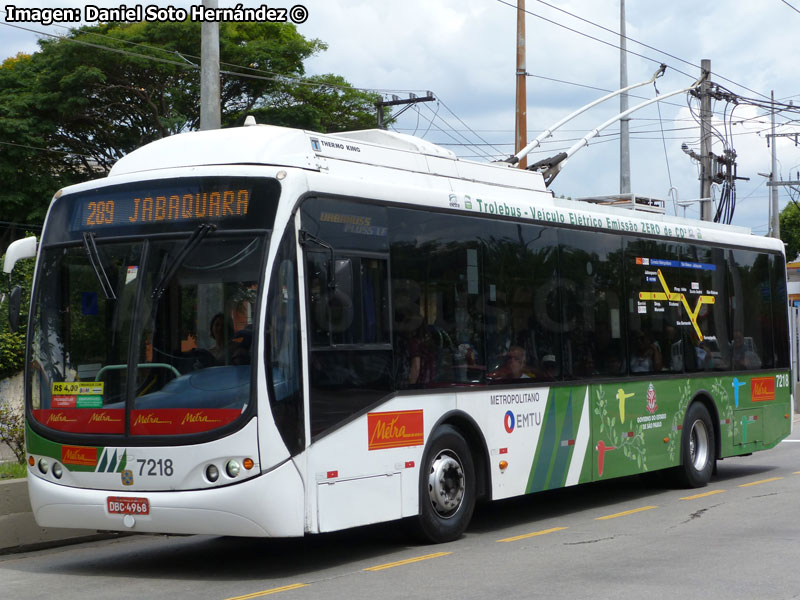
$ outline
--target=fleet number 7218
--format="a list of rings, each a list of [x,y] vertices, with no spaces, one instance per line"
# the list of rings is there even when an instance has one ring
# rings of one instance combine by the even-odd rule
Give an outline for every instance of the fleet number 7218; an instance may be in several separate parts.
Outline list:
[[[174,474],[173,459],[138,459],[136,461],[139,465],[139,476],[164,476],[169,477]]]

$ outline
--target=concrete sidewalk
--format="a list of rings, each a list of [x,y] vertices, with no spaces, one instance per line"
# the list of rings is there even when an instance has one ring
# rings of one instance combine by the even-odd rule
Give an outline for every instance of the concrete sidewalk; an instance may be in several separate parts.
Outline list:
[[[33,550],[103,538],[115,537],[122,534],[81,529],[41,528],[35,523],[28,496],[26,479],[0,480],[0,555]]]

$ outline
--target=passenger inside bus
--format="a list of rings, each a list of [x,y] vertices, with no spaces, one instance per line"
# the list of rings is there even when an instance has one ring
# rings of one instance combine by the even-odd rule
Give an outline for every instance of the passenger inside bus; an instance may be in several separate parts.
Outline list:
[[[230,317],[225,317],[221,311],[213,316],[210,323],[210,335],[215,344],[208,350],[218,364],[225,364],[226,360],[226,351],[230,350],[230,346],[233,338],[233,325]]]
[[[547,354],[542,357],[540,369],[537,376],[541,379],[547,381],[552,381],[558,379],[558,364],[555,355],[551,354]]]
[[[643,331],[635,331],[632,336],[632,344],[631,363],[630,368],[632,373],[647,373],[661,370],[662,364],[662,358],[660,349],[647,332]]]

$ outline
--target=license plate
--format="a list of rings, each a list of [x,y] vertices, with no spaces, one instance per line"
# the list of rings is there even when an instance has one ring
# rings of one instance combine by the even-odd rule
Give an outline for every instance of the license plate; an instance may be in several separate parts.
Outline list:
[[[149,502],[147,498],[131,497],[107,497],[107,509],[110,514],[120,514],[143,515],[149,514]]]

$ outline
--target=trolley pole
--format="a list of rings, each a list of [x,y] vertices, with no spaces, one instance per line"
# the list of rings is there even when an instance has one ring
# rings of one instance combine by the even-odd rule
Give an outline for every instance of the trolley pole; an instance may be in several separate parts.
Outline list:
[[[625,117],[620,120],[620,194],[629,194],[631,190],[630,167],[630,137],[629,133],[630,117]],[[625,8],[625,0],[620,0],[620,88],[628,88]],[[629,107],[628,92],[620,94],[620,113],[627,111]]]
[[[219,55],[219,22],[203,22],[201,26],[201,95],[200,130],[220,129],[221,123]],[[202,5],[214,9],[218,7],[218,0],[203,0]]]
[[[527,128],[526,109],[527,104],[526,95],[526,45],[525,22],[525,0],[517,0],[517,27],[516,50],[516,108],[515,131],[515,154],[527,146],[527,137],[526,132]],[[519,162],[518,167],[524,170],[527,166],[527,158],[522,158]]]
[[[712,116],[711,107],[710,84],[709,78],[707,76],[701,84],[699,92],[701,103],[700,121],[701,137],[701,144],[700,153],[701,157],[700,214],[701,221],[712,221],[711,183],[713,177],[711,151],[712,142],[711,133],[711,120]],[[710,59],[701,59],[701,71],[710,73]]]

